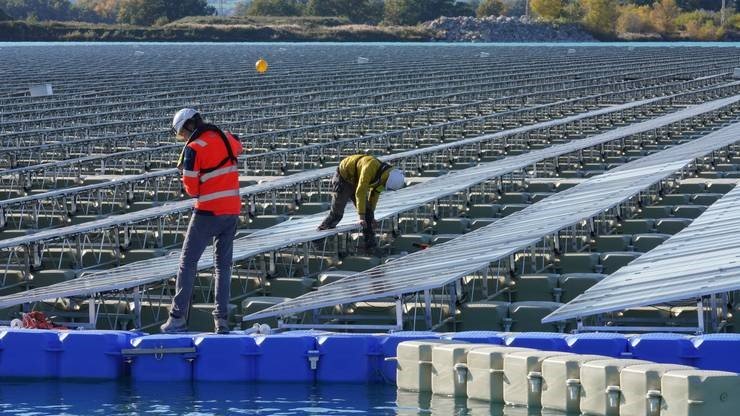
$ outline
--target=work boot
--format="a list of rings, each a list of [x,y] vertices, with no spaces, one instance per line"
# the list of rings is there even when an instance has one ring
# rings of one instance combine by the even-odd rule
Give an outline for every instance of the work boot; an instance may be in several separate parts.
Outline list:
[[[384,250],[377,246],[373,247],[364,249],[363,253],[367,256],[381,258],[383,257],[387,254]]]
[[[227,334],[231,331],[228,325],[228,320],[223,318],[214,318],[215,333],[218,334]]]
[[[366,252],[371,252],[375,250],[378,246],[377,240],[375,234],[372,232],[363,232],[364,242],[364,248]]]
[[[184,318],[177,318],[170,316],[166,322],[160,327],[162,333],[179,333],[187,331],[187,320]]]

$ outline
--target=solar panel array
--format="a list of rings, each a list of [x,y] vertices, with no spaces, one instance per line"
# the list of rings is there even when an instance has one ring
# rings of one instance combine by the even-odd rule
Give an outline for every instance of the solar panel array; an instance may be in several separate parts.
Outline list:
[[[351,305],[327,320],[342,323],[357,303],[434,290],[454,296],[448,286],[462,280],[466,297],[472,275],[484,269],[496,276],[508,268],[518,285],[529,257],[531,271],[562,270],[562,242],[592,252],[585,228],[606,232],[640,214],[642,205],[687,183],[689,168],[709,180],[734,177],[735,134],[740,87],[730,76],[739,55],[733,48],[585,48],[572,55],[558,47],[532,48],[486,47],[495,53],[483,58],[478,47],[434,46],[366,46],[362,52],[370,63],[357,64],[357,47],[327,45],[285,46],[157,46],[119,45],[57,48],[3,48],[0,53],[12,66],[0,91],[0,225],[0,308],[4,316],[17,315],[17,305],[40,307],[77,322],[91,295],[100,314],[115,317],[114,326],[132,325],[125,316],[136,314],[133,326],[155,328],[163,313],[141,325],[141,306],[159,311],[167,304],[192,201],[184,198],[174,166],[181,145],[173,143],[166,127],[173,112],[184,106],[197,106],[214,122],[240,135],[248,151],[239,157],[243,203],[239,237],[235,243],[235,276],[241,287],[232,286],[232,298],[246,319],[279,316],[311,324],[326,306]],[[333,283],[256,314],[241,299],[286,293],[281,287],[299,276],[315,285],[322,273],[358,255],[353,211],[336,230],[316,232],[329,196],[327,180],[342,157],[356,152],[371,152],[406,170],[413,186],[384,196],[378,210],[384,254],[400,253],[403,239],[434,240],[432,247]],[[445,235],[438,222],[476,223],[478,231]],[[54,84],[54,96],[28,98],[27,87],[46,82]],[[257,56],[267,57],[273,70],[260,77],[250,70]],[[212,299],[212,280],[197,292],[204,303]],[[493,218],[479,217],[492,204],[503,209]],[[209,253],[198,264],[202,272],[213,270]],[[504,288],[509,303],[524,295]],[[548,192],[520,193],[538,186],[553,190]],[[499,299],[497,294],[484,293],[482,300]],[[409,235],[409,228],[433,230]],[[529,205],[504,202],[523,198]],[[315,313],[306,322],[303,310]],[[563,191],[566,183],[579,184]]]
[[[690,225],[653,250],[616,272],[544,319],[550,321],[588,317],[606,312],[617,311],[644,305],[657,305],[678,300],[693,299],[735,291],[740,285],[740,275],[737,263],[739,242],[737,236],[739,222],[737,208],[740,189],[736,187],[712,205]]]
[[[652,185],[680,171],[694,159],[738,141],[740,124],[735,124],[688,143],[646,157],[589,180],[482,228],[450,241],[410,255],[401,261],[393,261],[326,286],[323,289],[277,305],[247,317],[249,319],[256,319],[277,315],[286,315],[338,304],[416,292],[442,286],[535,244],[545,237],[612,208]],[[586,307],[597,313],[646,304],[636,300],[634,291],[623,284],[609,285],[607,280],[601,284],[605,291],[593,298]],[[682,299],[687,296],[673,297],[668,290],[655,295],[654,299],[671,300]],[[623,306],[625,299],[617,295],[623,290],[626,298],[633,297],[631,303]],[[614,301],[613,309],[603,306],[607,297]],[[685,293],[690,294],[692,285],[686,285]],[[662,287],[649,286],[643,289],[667,289]],[[731,283],[722,288],[728,291]]]

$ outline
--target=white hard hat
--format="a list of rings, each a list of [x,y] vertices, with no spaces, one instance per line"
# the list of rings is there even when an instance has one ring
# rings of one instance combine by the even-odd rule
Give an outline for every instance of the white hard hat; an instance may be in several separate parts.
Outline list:
[[[404,186],[405,182],[405,178],[403,172],[398,169],[392,169],[389,174],[388,178],[386,182],[385,188],[392,191],[400,189]]]
[[[186,122],[195,116],[199,114],[197,110],[190,108],[186,108],[178,111],[173,118],[172,125],[172,129],[177,135],[183,127]]]

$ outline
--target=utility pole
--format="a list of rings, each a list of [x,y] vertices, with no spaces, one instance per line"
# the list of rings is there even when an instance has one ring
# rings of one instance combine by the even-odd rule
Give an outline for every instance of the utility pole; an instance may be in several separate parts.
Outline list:
[[[722,0],[721,13],[721,26],[724,26],[726,23],[726,0]]]

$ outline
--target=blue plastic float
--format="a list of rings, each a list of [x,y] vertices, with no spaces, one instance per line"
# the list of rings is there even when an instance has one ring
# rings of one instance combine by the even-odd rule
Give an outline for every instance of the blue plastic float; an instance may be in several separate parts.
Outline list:
[[[382,381],[380,369],[383,358],[380,346],[380,338],[372,335],[326,335],[318,338],[317,342],[319,359],[316,363],[316,377],[318,382],[333,382],[356,383],[378,382]]]
[[[351,383],[395,383],[396,365],[393,360],[399,343],[410,340],[439,339],[533,348],[545,350],[645,359],[656,362],[693,365],[705,369],[740,372],[740,361],[735,359],[740,351],[740,334],[716,334],[691,337],[674,334],[646,334],[629,338],[618,334],[589,333],[573,335],[554,333],[504,333],[481,331],[442,334],[430,332],[401,332],[390,334],[339,334],[315,331],[300,331],[271,335],[232,334],[228,335],[198,334],[144,335],[122,331],[62,331],[2,329],[0,333],[0,378],[119,379],[129,376],[133,382],[168,382],[172,383],[209,382],[247,382],[250,386],[265,383],[318,383],[329,386]]]
[[[637,359],[646,360],[661,363],[670,363],[694,366],[698,356],[697,351],[692,342],[690,337],[681,334],[665,333],[652,333],[634,336],[630,340],[632,356]]]
[[[457,341],[473,343],[481,343],[499,345],[503,345],[507,334],[491,331],[463,331],[461,332],[444,334],[442,338]]]
[[[131,362],[131,376],[134,381],[188,381],[192,379],[192,368],[196,355],[192,335],[169,335],[162,334],[144,336],[131,340],[132,349],[123,351],[129,358]]]
[[[631,356],[629,339],[624,335],[611,333],[581,333],[579,334],[570,335],[565,338],[569,352],[579,354],[589,354],[600,355],[618,358],[625,358]]]
[[[59,333],[55,331],[23,329],[23,330],[7,329],[0,332],[0,377],[17,378],[53,378],[58,377],[58,370],[59,356],[62,351]]]
[[[709,334],[695,337],[692,339],[696,355],[694,366],[708,370],[717,370],[730,371],[740,373],[740,334],[735,334],[724,333],[720,334]]]
[[[225,335],[205,334],[194,337],[194,346],[197,352],[197,357],[193,365],[193,378],[197,381],[251,381],[256,380],[256,361],[259,354],[256,338],[246,335]]]
[[[566,340],[566,334],[559,333],[537,332],[533,332],[529,333],[519,333],[509,334],[504,341],[504,345],[514,347],[519,347],[536,349],[550,351],[559,351],[568,352],[569,349]]]
[[[125,331],[67,331],[58,333],[58,338],[61,344],[61,352],[59,356],[59,378],[72,379],[107,379],[114,380],[122,377],[124,373],[124,364],[121,358],[121,351],[129,347],[133,334]]]
[[[289,334],[282,334],[256,337],[256,342],[259,349],[256,364],[256,380],[264,382],[311,382],[315,380],[314,362],[318,363],[319,355],[315,336],[304,334]]]

